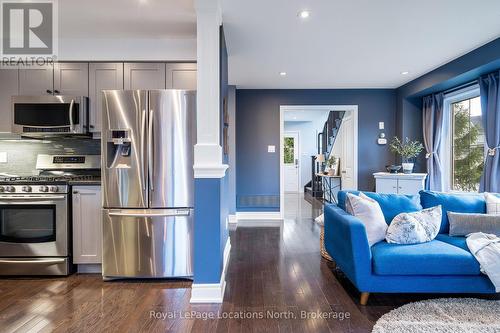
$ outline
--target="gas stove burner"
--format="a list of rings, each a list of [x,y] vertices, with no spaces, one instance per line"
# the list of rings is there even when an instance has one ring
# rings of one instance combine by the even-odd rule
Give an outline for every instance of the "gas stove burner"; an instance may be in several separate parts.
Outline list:
[[[34,183],[51,182],[57,182],[80,181],[95,181],[100,179],[100,177],[93,175],[72,175],[46,176],[43,175],[39,176],[28,176],[6,177],[0,177],[0,182],[30,182]]]

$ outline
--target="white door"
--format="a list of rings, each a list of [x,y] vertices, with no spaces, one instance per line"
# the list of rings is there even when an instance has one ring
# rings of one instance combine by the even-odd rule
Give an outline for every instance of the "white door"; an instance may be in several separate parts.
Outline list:
[[[340,162],[341,175],[342,179],[342,189],[357,189],[357,177],[355,165],[356,161],[355,155],[357,152],[355,138],[355,125],[353,112],[346,112],[342,121],[341,127],[342,143],[342,150]]]
[[[285,132],[283,140],[284,140],[284,145],[283,143],[284,150],[283,154],[284,158],[284,188],[285,192],[299,192],[299,136],[298,132]]]

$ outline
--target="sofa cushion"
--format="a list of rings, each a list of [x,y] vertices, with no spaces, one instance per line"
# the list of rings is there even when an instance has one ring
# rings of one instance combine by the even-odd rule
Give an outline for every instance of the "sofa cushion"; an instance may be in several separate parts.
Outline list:
[[[466,237],[458,236],[451,236],[447,234],[438,234],[435,239],[444,242],[462,249],[466,251],[469,251],[469,249],[466,242]]]
[[[384,241],[376,244],[371,248],[373,263],[373,270],[375,274],[380,275],[480,275],[480,265],[470,252],[458,247],[436,239],[430,242],[410,245],[390,244]]]
[[[422,208],[428,208],[440,205],[442,206],[442,220],[441,222],[440,233],[449,233],[449,222],[447,214],[448,211],[463,213],[478,213],[482,214],[486,213],[486,203],[483,194],[475,193],[446,193],[430,191],[419,191]]]
[[[419,195],[409,195],[389,194],[385,194],[370,192],[363,192],[364,194],[378,202],[383,212],[386,223],[390,224],[394,217],[399,214],[405,212],[413,212],[421,210],[423,208],[420,204]],[[359,196],[360,191],[338,191],[338,206],[346,212],[346,201],[347,193],[351,193]]]

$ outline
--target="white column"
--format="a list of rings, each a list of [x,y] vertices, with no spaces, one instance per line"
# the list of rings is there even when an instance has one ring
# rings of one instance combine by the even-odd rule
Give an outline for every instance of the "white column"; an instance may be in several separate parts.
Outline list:
[[[219,30],[222,23],[220,5],[218,0],[196,0],[197,24],[197,142],[194,149],[194,170],[195,178],[223,178],[228,166],[222,163],[223,152],[220,143],[220,61],[219,56],[220,42]]]

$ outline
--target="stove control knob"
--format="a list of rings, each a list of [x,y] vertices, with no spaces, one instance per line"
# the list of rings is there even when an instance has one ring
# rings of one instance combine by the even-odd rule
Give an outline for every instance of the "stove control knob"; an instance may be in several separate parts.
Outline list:
[[[39,187],[39,191],[42,192],[48,192],[49,189],[48,186],[44,185],[42,185]]]
[[[58,192],[58,187],[56,186],[50,186],[49,191],[52,192]]]
[[[26,185],[22,187],[22,191],[25,192],[31,192],[32,188],[30,187],[32,186]]]
[[[5,190],[4,186],[0,186],[0,193],[4,192]]]
[[[10,185],[8,186],[6,186],[5,190],[8,192],[15,192],[15,187]]]

